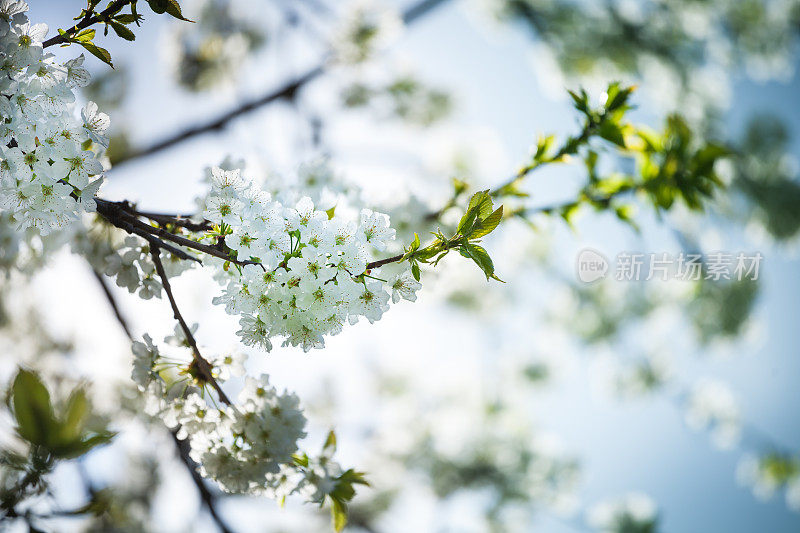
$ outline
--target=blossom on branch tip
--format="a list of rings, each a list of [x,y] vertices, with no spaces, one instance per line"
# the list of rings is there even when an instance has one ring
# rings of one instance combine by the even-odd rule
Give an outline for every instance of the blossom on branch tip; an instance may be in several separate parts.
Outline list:
[[[389,306],[389,289],[393,290],[395,303],[401,299],[413,300],[420,285],[407,275],[398,277],[388,286],[366,269],[371,257],[368,249],[383,251],[396,235],[388,216],[368,209],[362,209],[358,221],[350,220],[331,211],[320,211],[309,196],[300,196],[296,202],[286,205],[274,200],[256,183],[243,177],[240,169],[213,167],[209,173],[211,192],[202,202],[205,217],[216,225],[211,235],[221,236],[237,267],[233,269],[229,263],[213,263],[222,267],[215,277],[225,285],[224,292],[213,299],[213,304],[224,305],[227,313],[240,316],[238,335],[244,345],[272,349],[272,337],[283,337],[283,345],[300,346],[304,351],[324,347],[325,336],[339,334],[346,322],[356,323],[362,315],[371,323],[380,319]],[[241,264],[252,259],[259,265]]]

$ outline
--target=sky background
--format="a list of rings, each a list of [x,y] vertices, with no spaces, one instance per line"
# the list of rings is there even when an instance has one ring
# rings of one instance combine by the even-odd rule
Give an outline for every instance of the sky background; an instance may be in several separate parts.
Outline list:
[[[566,448],[581,457],[584,475],[580,496],[584,504],[632,491],[645,491],[660,504],[664,533],[722,532],[790,532],[800,530],[800,515],[789,511],[781,497],[761,503],[734,480],[740,450],[721,452],[710,445],[708,435],[689,431],[673,401],[663,396],[621,402],[599,395],[591,383],[596,368],[583,353],[567,379],[530,399],[530,413],[539,426],[559,435]],[[492,160],[498,182],[511,173],[539,132],[566,134],[576,131],[575,116],[565,98],[553,99],[533,62],[538,58],[528,35],[480,23],[465,3],[451,2],[409,29],[391,53],[396,60],[410,63],[423,80],[454,91],[457,106],[451,129],[463,134],[483,135],[502,148]],[[691,380],[708,375],[728,381],[741,403],[745,422],[784,446],[795,450],[800,439],[800,421],[795,408],[800,402],[797,316],[800,309],[800,278],[795,250],[759,247],[733,227],[717,236],[721,249],[763,252],[762,290],[757,309],[762,341],[756,348],[747,343],[736,356],[722,358],[677,354],[679,372]],[[117,63],[131,70],[130,96],[123,109],[135,144],[161,138],[280,82],[290,70],[298,73],[315,63],[318,49],[298,46],[290,66],[265,53],[252,60],[234,88],[219,94],[188,95],[170,82],[163,55],[165,17],[148,17],[134,43],[108,38],[104,42]],[[451,366],[450,378],[457,380],[459,365],[479,364],[481,349],[492,350],[493,333],[466,316],[441,316],[441,308],[427,304],[424,295],[415,306],[399,306],[373,329],[359,325],[331,342],[325,352],[308,355],[276,353],[250,367],[268,370],[280,384],[312,394],[315,381],[302,379],[306,372],[333,372],[342,363],[356,369],[379,357],[405,357],[399,347],[381,345],[381,340],[401,335],[405,328],[414,328],[430,345],[418,359],[440,358],[434,365]],[[219,135],[212,134],[110,172],[105,196],[138,200],[149,209],[187,210],[198,191],[202,168],[217,162],[227,153],[250,152],[261,145],[281,168],[299,164],[289,146],[291,132],[269,122],[275,114],[291,112],[277,107],[239,121]],[[336,116],[325,135],[343,156],[336,161],[371,183],[380,195],[396,176],[412,176],[416,168],[399,160],[393,171],[374,171],[387,144],[408,142],[414,132],[398,134],[362,116],[352,119]],[[680,250],[669,233],[650,219],[639,236],[607,218],[588,216],[580,221],[575,234],[557,228],[555,262],[566,276],[573,275],[576,252],[589,245],[612,257],[625,250],[674,253]],[[740,131],[751,113],[768,111],[780,115],[792,129],[795,155],[800,153],[800,78],[796,75],[787,82],[758,83],[744,79],[736,80],[726,121],[731,131]],[[194,321],[217,320],[202,341],[214,345],[227,317],[209,308],[210,293],[191,288],[192,274],[175,283],[178,298],[190,301]],[[537,174],[533,179],[534,198],[544,204],[567,196],[580,175],[578,168]],[[31,7],[30,19],[64,27],[83,3],[78,1],[36,0]],[[167,307],[119,294],[138,331],[153,323],[170,324]],[[115,346],[123,342],[102,309],[93,315],[102,325],[84,335],[93,346]],[[257,530],[260,516],[250,503],[232,500],[222,510],[243,520],[247,530]],[[533,531],[574,532],[577,525],[544,513],[531,526]],[[57,286],[58,275],[52,268],[39,279],[36,291],[43,299]],[[99,298],[89,276],[61,294]],[[75,325],[61,311],[66,304],[51,301],[52,324],[66,330]],[[343,427],[342,454],[358,458],[359,451],[347,448],[348,413],[340,413],[336,427]],[[179,528],[182,520],[166,508],[162,510],[165,531]],[[77,260],[61,257],[58,272],[80,271]],[[519,310],[514,327],[523,330],[533,315]],[[411,515],[429,516],[436,511],[422,507],[408,510]],[[96,458],[98,476],[114,462]],[[641,109],[633,118],[652,121],[654,114]],[[104,67],[92,58],[86,60],[95,73]],[[460,524],[447,524],[446,531],[465,531]],[[502,272],[503,258],[494,259]]]

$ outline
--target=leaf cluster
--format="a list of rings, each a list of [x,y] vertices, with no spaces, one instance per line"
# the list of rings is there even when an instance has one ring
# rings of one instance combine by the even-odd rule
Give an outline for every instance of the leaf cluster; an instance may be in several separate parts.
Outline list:
[[[109,27],[118,36],[128,41],[134,41],[136,37],[131,25],[139,26],[143,18],[137,11],[138,0],[118,1],[111,1],[103,11],[96,11],[101,0],[87,0],[87,6],[73,19],[80,22],[68,30],[58,29],[58,33],[61,38],[62,46],[77,44],[96,57],[113,68],[112,58],[108,50],[95,44],[96,30],[87,26],[97,23],[104,24],[103,34],[108,35]],[[151,10],[157,14],[168,14],[180,20],[190,21],[183,16],[178,0],[146,0]],[[126,13],[125,7],[129,8]]]
[[[456,250],[463,256],[473,261],[483,272],[486,276],[487,280],[492,279],[502,281],[495,273],[493,262],[487,251],[479,244],[481,238],[490,234],[499,224],[503,217],[503,205],[494,210],[492,197],[489,190],[484,190],[473,194],[465,211],[459,222],[454,235],[447,237],[439,230],[433,233],[435,241],[421,249],[419,236],[415,232],[415,239],[406,249],[402,260],[407,260],[411,264],[412,274],[418,282],[420,278],[419,263],[432,263],[435,267],[440,260],[452,250]]]
[[[75,389],[63,405],[54,406],[49,392],[39,376],[28,370],[20,369],[12,384],[9,397],[11,407],[16,423],[16,433],[24,440],[42,450],[55,459],[71,459],[83,455],[96,446],[107,443],[116,435],[104,428],[91,428],[89,423],[91,416],[90,403],[83,388]]]

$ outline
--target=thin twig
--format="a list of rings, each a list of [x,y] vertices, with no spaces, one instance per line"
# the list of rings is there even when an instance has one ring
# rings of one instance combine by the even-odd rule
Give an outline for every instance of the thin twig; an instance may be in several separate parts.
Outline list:
[[[156,244],[150,251],[156,270],[162,280],[162,284],[173,311],[174,317],[178,322],[193,352],[194,359],[193,363],[204,381],[210,384],[212,388],[216,391],[221,401],[228,405],[233,404],[221,388],[213,376],[210,363],[201,355],[195,339],[190,329],[182,315],[176,303],[168,277],[165,271],[159,254],[160,250]]]
[[[368,263],[366,266],[366,270],[374,269],[380,267],[384,265],[401,261],[406,254],[398,254],[398,255]]]

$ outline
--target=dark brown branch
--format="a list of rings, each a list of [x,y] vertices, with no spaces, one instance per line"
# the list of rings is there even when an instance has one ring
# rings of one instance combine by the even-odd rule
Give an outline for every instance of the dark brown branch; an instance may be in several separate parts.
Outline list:
[[[210,363],[201,355],[195,339],[190,329],[180,311],[175,300],[169,280],[162,263],[158,246],[151,247],[150,253],[157,272],[161,279],[164,290],[167,296],[173,311],[174,317],[178,322],[193,352],[194,359],[192,364],[197,371],[201,379],[212,387],[218,395],[220,400],[229,406],[233,404],[221,388],[213,376]]]
[[[310,82],[324,74],[327,67],[327,58],[318,65],[310,69],[306,73],[278,88],[269,92],[258,98],[246,102],[231,110],[217,116],[204,123],[199,124],[140,149],[134,150],[115,161],[115,166],[119,166],[125,162],[155,154],[196,137],[204,134],[224,129],[229,123],[241,116],[276,101],[283,100],[293,100],[300,89]],[[406,24],[412,24],[441,5],[450,0],[421,0],[404,11],[402,18]]]
[[[43,48],[68,42],[67,37],[71,37],[80,31],[96,23],[106,21],[110,15],[117,13],[120,9],[131,2],[131,0],[114,0],[105,10],[93,16],[89,11],[85,17],[72,27],[65,31],[66,36],[60,34],[50,38],[42,43]]]
[[[203,232],[212,229],[212,225],[209,221],[205,220],[201,222],[193,222],[191,219],[193,215],[177,214],[177,215],[147,212],[132,209],[131,213],[137,216],[149,219],[163,226],[169,224],[185,228],[190,231],[195,232]]]
[[[366,266],[366,270],[374,269],[390,263],[400,262],[406,254],[398,254],[398,255],[368,263]]]
[[[223,533],[232,533],[232,531],[218,512],[216,508],[216,503],[218,499],[217,495],[211,492],[202,477],[197,470],[198,466],[189,454],[190,448],[188,440],[181,440],[177,438],[177,432],[172,430],[171,434],[177,449],[180,460],[186,467],[189,472],[201,498],[220,531]]]
[[[189,455],[189,450],[188,441],[182,441],[177,439],[175,431],[171,433],[177,449],[179,457],[188,470],[202,501],[208,510],[211,516],[218,528],[222,533],[232,533],[232,531],[221,516],[217,510],[216,505],[218,498],[215,494],[211,492],[202,477],[197,470],[197,464],[193,461]],[[104,278],[96,270],[92,269],[93,273],[103,289],[104,294],[109,304],[113,310],[118,322],[129,339],[134,340],[130,327],[122,314],[117,302]]]
[[[112,224],[130,233],[138,235],[147,240],[152,247],[160,247],[183,259],[201,262],[198,258],[189,255],[165,242],[169,241],[182,246],[199,251],[242,266],[254,264],[266,268],[258,261],[232,259],[220,248],[199,243],[193,240],[169,232],[159,227],[155,227],[145,223],[138,219],[134,211],[130,211],[130,204],[126,202],[112,202],[96,198],[97,212]]]

